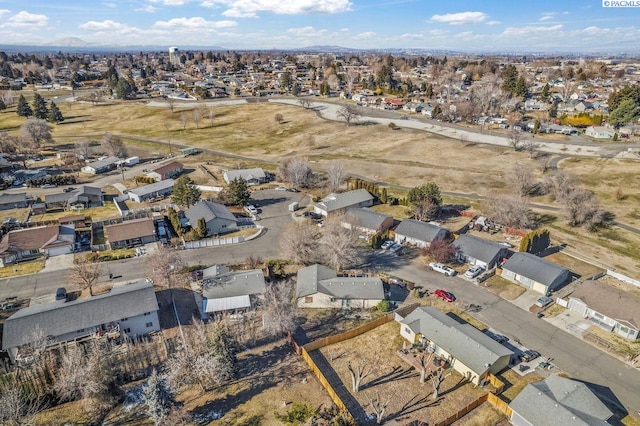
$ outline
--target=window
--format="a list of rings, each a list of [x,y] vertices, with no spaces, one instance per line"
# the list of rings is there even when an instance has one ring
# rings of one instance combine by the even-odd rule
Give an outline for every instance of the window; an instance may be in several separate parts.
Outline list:
[[[626,334],[629,332],[629,328],[625,326],[620,326],[620,331]]]
[[[336,302],[337,299],[332,297],[330,300],[330,302],[333,302],[331,303]]]
[[[405,326],[404,331],[405,333],[410,335],[411,333],[411,331],[409,327],[407,326]]]
[[[305,297],[305,303],[313,303],[313,297],[309,296]]]
[[[128,318],[123,318],[119,321],[124,322],[128,320]]]
[[[78,335],[80,333],[82,333],[86,330],[84,329],[79,329],[81,330],[77,330]]]
[[[146,312],[142,315],[146,316],[151,315],[151,312]]]
[[[147,324],[146,322],[146,327],[148,328],[153,326],[153,322],[148,322]]]
[[[131,329],[130,328],[126,328],[122,331],[127,334],[131,332]]]

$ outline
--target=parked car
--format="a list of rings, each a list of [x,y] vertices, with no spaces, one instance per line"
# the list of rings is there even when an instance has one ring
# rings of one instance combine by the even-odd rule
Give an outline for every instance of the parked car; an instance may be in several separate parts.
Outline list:
[[[73,187],[68,187],[64,189],[63,192],[70,192],[76,189]]]
[[[514,247],[513,244],[509,243],[510,242],[502,241],[504,242],[499,242],[498,244],[508,248],[512,248]]]
[[[402,244],[394,243],[389,248],[388,250],[391,252],[398,254],[400,254],[403,248]]]
[[[464,276],[467,278],[474,278],[481,274],[486,269],[482,266],[477,265],[471,267],[465,272]]]
[[[457,272],[453,269],[441,263],[437,263],[433,262],[429,264],[429,269],[434,271],[439,272],[447,276],[452,276],[456,275]]]
[[[245,206],[246,211],[250,213],[250,214],[254,214],[254,215],[258,213],[258,212],[257,208],[253,205],[251,204],[249,204]]]
[[[288,191],[290,192],[297,193],[301,192],[298,189],[294,188],[289,188]]]
[[[527,350],[522,353],[519,357],[522,362],[528,362],[537,358],[540,357],[540,353],[534,350]]]
[[[390,249],[393,246],[394,242],[393,240],[388,240],[381,244],[381,249],[386,250]]]
[[[55,300],[66,300],[67,298],[67,292],[65,288],[63,287],[59,287],[61,288],[57,288],[55,298]]]
[[[287,191],[287,188],[282,186],[279,186],[275,188],[275,190],[280,191]]]
[[[536,302],[535,301],[535,305],[541,307],[545,307],[552,303],[553,301],[553,299],[549,297],[545,296],[538,298]]]
[[[455,296],[451,293],[445,290],[441,289],[437,289],[434,293],[436,296],[448,302],[452,302],[455,301]]]

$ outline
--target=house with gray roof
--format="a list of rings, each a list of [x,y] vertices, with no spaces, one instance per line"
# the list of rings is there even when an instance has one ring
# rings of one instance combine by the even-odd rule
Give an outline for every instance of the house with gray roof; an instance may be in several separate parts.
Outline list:
[[[528,384],[508,405],[511,410],[510,423],[516,426],[542,426],[553,425],[598,426],[608,425],[608,420],[614,415],[607,406],[591,391],[587,385],[581,382],[556,375],[551,375],[545,380]]]
[[[51,345],[89,337],[106,335],[110,339],[119,340],[125,336],[132,338],[159,330],[158,304],[152,283],[145,279],[134,283],[114,286],[110,292],[73,301],[59,300],[47,303],[37,304],[21,309],[4,322],[2,349],[7,350],[11,360],[15,362],[19,355],[21,347],[32,342],[33,337],[37,335],[49,336]]]
[[[165,197],[172,194],[175,181],[172,179],[166,179],[147,185],[133,189],[128,191],[129,198],[133,201],[137,202],[141,202],[158,197]]]
[[[258,269],[239,271],[230,271],[225,266],[215,265],[203,270],[202,288],[203,304],[203,311],[209,314],[232,313],[255,309],[258,302],[262,297],[266,290],[264,275],[262,270]]]
[[[524,287],[545,295],[547,295],[567,282],[570,278],[570,269],[525,252],[519,252],[513,254],[503,266],[502,277]]]
[[[334,270],[319,264],[315,264],[297,271],[296,296],[298,308],[336,308],[349,309],[353,308],[362,309],[375,307],[381,301],[385,299],[383,284],[379,278],[367,277],[339,277]]]
[[[467,323],[462,323],[433,307],[419,307],[405,317],[399,320],[401,336],[412,344],[421,343],[427,350],[432,352],[444,359],[459,373],[475,384],[479,384],[490,374],[497,374],[509,365],[513,352],[473,326]]]
[[[258,185],[267,181],[266,175],[262,168],[253,168],[247,169],[232,170],[224,172],[223,178],[228,185],[235,179],[244,179],[247,183],[248,186],[253,186]]]
[[[366,189],[358,189],[338,194],[332,193],[328,195],[319,202],[314,205],[314,209],[315,213],[327,216],[331,213],[336,212],[343,211],[349,208],[368,207],[373,206],[375,198]]]
[[[114,169],[116,165],[120,160],[114,156],[110,156],[94,162],[89,163],[83,167],[82,167],[81,171],[85,173],[92,174],[99,174],[107,172]]]
[[[32,200],[33,199],[26,194],[28,193],[2,193],[0,196],[0,210],[7,210],[17,208],[27,208]]]
[[[394,222],[393,217],[376,211],[366,207],[360,208],[350,208],[346,211],[345,220],[342,225],[350,229],[352,225],[359,231],[369,234],[380,234],[393,226]]]
[[[434,223],[420,221],[412,219],[405,219],[395,228],[395,241],[400,244],[410,244],[420,248],[428,248],[433,241],[447,239],[451,233],[445,228],[443,228]]]
[[[188,220],[192,228],[196,228],[199,219],[204,218],[207,228],[209,236],[217,235],[235,231],[238,225],[238,220],[224,205],[206,200],[201,200],[189,209],[185,211],[185,216]]]
[[[58,209],[63,209],[70,206],[80,205],[86,208],[92,206],[101,206],[104,200],[101,188],[83,185],[69,192],[63,192],[45,195],[45,203],[47,210]]]
[[[497,243],[468,234],[461,234],[452,244],[456,249],[456,256],[458,261],[468,263],[473,266],[481,266],[486,269],[490,269],[507,256],[508,252],[507,248]]]

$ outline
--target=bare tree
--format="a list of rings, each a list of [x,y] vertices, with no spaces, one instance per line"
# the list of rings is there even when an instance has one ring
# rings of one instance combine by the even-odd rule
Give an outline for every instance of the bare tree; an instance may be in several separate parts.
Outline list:
[[[511,172],[511,179],[514,185],[517,194],[521,197],[525,197],[530,195],[536,187],[536,183],[530,168],[525,165],[519,164],[515,164]]]
[[[439,239],[434,241],[430,244],[428,248],[422,249],[422,253],[427,256],[434,261],[442,263],[445,263],[453,261],[456,259],[457,250],[450,242],[446,240]]]
[[[420,372],[420,383],[425,383],[426,381],[426,373],[428,369],[430,363],[434,356],[433,352],[432,352],[428,355],[424,353],[423,352],[419,358]]]
[[[145,412],[154,423],[157,426],[161,424],[166,418],[169,415],[170,409],[174,402],[172,394],[166,386],[163,377],[162,379],[155,368],[154,368],[142,389],[142,402],[145,406]]]
[[[280,113],[276,113],[274,116],[274,121],[279,124],[282,124],[284,121],[283,115]]]
[[[263,258],[259,256],[249,255],[249,256],[245,258],[245,264],[247,265],[248,269],[254,269],[261,268],[264,264]]]
[[[213,108],[210,108],[208,111],[208,116],[210,124],[210,126],[214,127],[213,126],[215,117],[215,114]]]
[[[80,259],[75,262],[70,269],[69,278],[69,282],[80,287],[83,291],[88,289],[90,296],[93,296],[93,287],[100,275],[100,265],[99,261],[86,258]]]
[[[310,264],[316,260],[317,252],[317,245],[320,237],[319,228],[309,221],[301,222],[290,222],[281,234],[280,241],[280,247],[283,255],[297,264]]]
[[[311,106],[311,101],[309,98],[303,97],[301,98],[299,98],[298,103],[305,109],[309,109]]]
[[[382,424],[385,416],[386,410],[391,401],[391,396],[383,402],[378,392],[376,392],[376,396],[372,399],[368,394],[364,393],[369,403],[369,405],[374,412],[376,416],[376,424]]]
[[[175,104],[175,99],[171,97],[167,97],[166,100],[167,104],[169,108],[172,113],[174,112]]]
[[[51,134],[52,127],[43,119],[29,118],[20,126],[20,131],[22,140],[30,149],[39,149],[43,143],[49,143],[53,141]]]
[[[440,387],[444,381],[452,373],[445,374],[445,370],[443,366],[439,366],[432,374],[432,378],[431,382],[433,389],[432,399],[437,400],[439,396],[439,391]]]
[[[43,407],[43,400],[39,399],[37,395],[33,395],[27,392],[23,386],[19,384],[13,375],[7,375],[6,379],[0,386],[0,424],[8,426],[13,426],[33,424],[32,419]]]
[[[544,181],[544,189],[553,196],[556,201],[562,202],[576,189],[578,184],[575,176],[557,169],[555,172],[546,175]]]
[[[337,271],[347,268],[357,263],[360,257],[355,224],[348,223],[349,218],[344,215],[334,215],[331,219],[325,220],[323,235],[320,240],[323,245],[323,253],[326,263]]]
[[[177,251],[171,248],[165,246],[161,246],[154,252],[148,256],[146,264],[149,276],[152,278],[154,285],[163,288],[176,288],[185,283],[185,275],[183,271],[184,262]]]
[[[198,108],[194,108],[192,112],[193,114],[193,120],[196,127],[197,130],[199,128],[199,124],[202,118],[202,113],[200,109]]]
[[[509,145],[515,150],[513,151],[518,151],[521,149],[520,144],[523,139],[523,133],[518,129],[512,126],[508,133],[508,139]]]
[[[525,140],[521,145],[521,149],[529,154],[529,159],[533,159],[537,156],[538,152],[538,145],[534,142],[531,140]]]
[[[108,132],[103,135],[102,143],[107,152],[111,155],[120,158],[125,158],[129,155],[123,141],[117,136]]]
[[[361,360],[354,368],[349,360],[347,367],[352,379],[352,391],[355,393],[359,392],[362,380],[368,376],[368,370],[366,362]]]
[[[357,122],[361,116],[355,106],[350,105],[346,105],[338,109],[336,113],[337,118],[342,119],[348,127],[353,123]]]
[[[7,154],[15,153],[17,150],[17,143],[16,138],[12,136],[6,131],[0,131],[0,152]]]
[[[187,117],[185,112],[181,113],[179,118],[183,128],[183,132],[186,128],[187,122]]]
[[[81,156],[83,160],[86,160],[90,158],[90,150],[91,142],[86,140],[85,140],[75,144],[75,153],[80,156]]]
[[[570,226],[586,226],[589,230],[593,231],[602,226],[607,222],[607,213],[600,208],[600,204],[596,195],[590,191],[582,189],[576,189],[569,194],[563,201],[563,208]]]
[[[412,204],[413,208],[413,215],[416,220],[425,221],[429,220],[435,217],[439,214],[440,210],[440,206],[434,202],[432,198],[425,198],[418,200]]]
[[[535,216],[532,210],[528,206],[525,198],[512,196],[514,197],[498,197],[489,201],[488,209],[491,219],[495,222],[503,225],[521,229],[528,229],[535,226]]]
[[[278,169],[278,175],[281,180],[303,188],[309,185],[313,176],[313,173],[309,161],[306,157],[297,157],[292,157],[282,160]]]
[[[263,306],[264,306],[263,321],[264,329],[266,333],[272,336],[282,336],[286,332],[295,330],[297,309],[295,302],[294,291],[295,285],[290,281],[276,281],[268,284],[265,292]]]
[[[344,182],[347,174],[344,163],[338,160],[334,160],[329,163],[326,170],[328,177],[328,188],[330,192],[337,190]]]

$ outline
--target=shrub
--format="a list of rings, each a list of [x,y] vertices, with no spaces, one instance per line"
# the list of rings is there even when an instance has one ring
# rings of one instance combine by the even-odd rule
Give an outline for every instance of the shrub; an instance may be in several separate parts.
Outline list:
[[[389,312],[391,309],[391,305],[389,301],[387,300],[382,300],[376,305],[376,309],[381,312]]]
[[[275,417],[282,422],[288,424],[297,425],[305,422],[315,414],[315,410],[311,405],[296,402],[292,404],[291,408],[283,415],[275,412]]]

